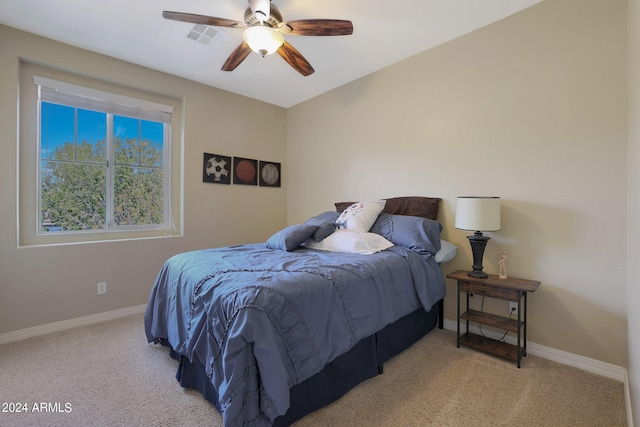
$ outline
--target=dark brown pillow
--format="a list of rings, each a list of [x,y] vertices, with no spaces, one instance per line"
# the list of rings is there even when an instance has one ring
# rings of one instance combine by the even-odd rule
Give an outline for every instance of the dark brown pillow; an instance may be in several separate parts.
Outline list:
[[[405,197],[398,197],[386,199],[386,203],[383,212],[390,214],[411,216],[415,216],[433,220],[438,220],[439,204],[442,198],[438,198],[415,196],[409,196]],[[335,202],[336,212],[342,212],[355,202]]]

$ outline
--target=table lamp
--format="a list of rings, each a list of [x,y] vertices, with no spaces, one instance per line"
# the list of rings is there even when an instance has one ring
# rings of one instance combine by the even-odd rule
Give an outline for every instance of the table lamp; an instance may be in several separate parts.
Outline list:
[[[473,235],[467,236],[471,245],[473,257],[473,270],[467,273],[470,277],[485,278],[489,276],[483,271],[482,260],[487,242],[490,238],[482,234],[483,231],[496,231],[501,228],[500,209],[500,197],[462,196],[457,198],[457,207],[455,224],[455,228],[465,230],[476,231]]]

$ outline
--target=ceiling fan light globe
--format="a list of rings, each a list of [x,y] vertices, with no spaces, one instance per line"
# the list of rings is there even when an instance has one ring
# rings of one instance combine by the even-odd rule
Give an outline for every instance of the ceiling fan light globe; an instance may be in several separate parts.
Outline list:
[[[284,37],[280,32],[270,27],[262,26],[253,26],[245,30],[243,34],[243,39],[252,50],[262,56],[265,56],[276,52],[284,42]]]

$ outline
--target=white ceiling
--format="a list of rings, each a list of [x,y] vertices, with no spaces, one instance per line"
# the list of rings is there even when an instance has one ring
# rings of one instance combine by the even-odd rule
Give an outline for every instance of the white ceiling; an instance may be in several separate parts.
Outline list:
[[[208,45],[187,37],[194,24],[167,20],[162,17],[163,10],[201,14],[242,21],[248,0],[0,0],[0,23],[69,44],[287,108],[404,59],[508,16],[537,3],[542,0],[323,0],[274,0],[285,20],[321,18],[352,20],[355,32],[349,36],[319,37],[284,36],[314,67],[316,73],[304,78],[276,54],[263,58],[253,53],[231,73],[220,70],[227,57],[242,42],[242,30],[215,27],[219,32]]]

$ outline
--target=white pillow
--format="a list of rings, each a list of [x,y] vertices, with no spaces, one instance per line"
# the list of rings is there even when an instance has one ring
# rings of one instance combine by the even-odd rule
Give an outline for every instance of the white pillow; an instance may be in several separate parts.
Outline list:
[[[457,252],[457,246],[456,246],[449,242],[441,239],[440,244],[441,242],[441,249],[436,252],[435,257],[435,261],[439,264],[447,262],[451,260],[456,256]]]
[[[341,229],[346,229],[350,231],[363,232],[368,232],[380,213],[384,209],[386,202],[385,200],[377,200],[373,201],[358,202],[353,204],[343,211],[336,221]]]
[[[310,248],[327,251],[353,253],[366,254],[372,254],[394,246],[391,242],[378,234],[366,232],[354,232],[346,230],[336,230],[336,231],[318,243],[312,238],[305,241],[305,246]]]

